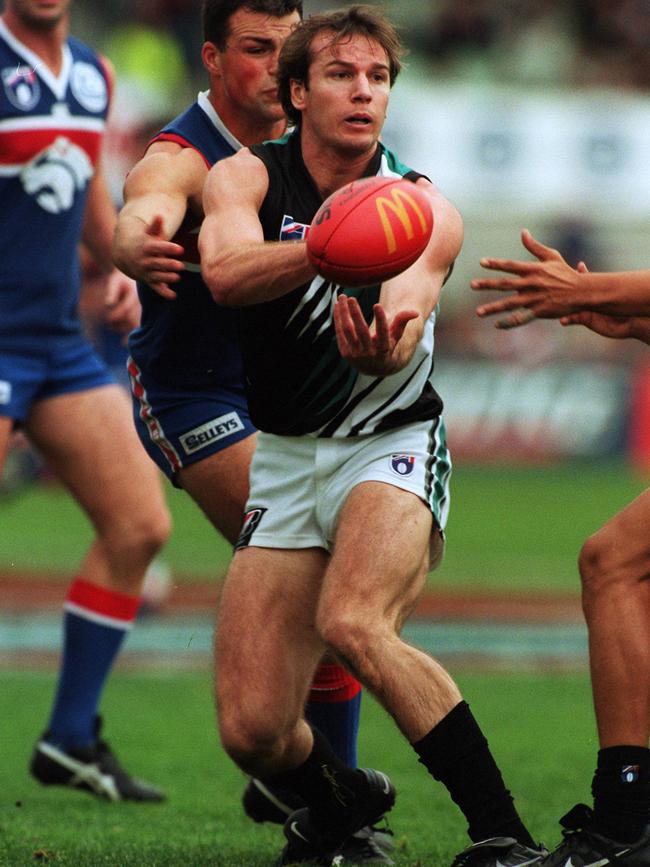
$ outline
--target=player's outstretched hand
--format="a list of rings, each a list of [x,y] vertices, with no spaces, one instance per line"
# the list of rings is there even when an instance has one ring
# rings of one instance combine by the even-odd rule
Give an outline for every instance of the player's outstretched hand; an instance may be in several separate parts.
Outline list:
[[[575,304],[578,270],[571,268],[558,251],[544,245],[534,239],[528,230],[523,230],[521,238],[524,246],[539,261],[521,261],[487,257],[480,260],[481,267],[516,275],[512,277],[478,278],[471,281],[472,290],[514,292],[503,299],[480,305],[475,312],[482,317],[505,313],[509,314],[495,323],[497,328],[507,329],[524,325],[536,318],[558,318],[572,313],[577,308]]]
[[[399,311],[390,322],[382,305],[376,303],[373,308],[374,318],[374,330],[367,324],[359,304],[355,298],[340,294],[334,307],[334,322],[340,354],[360,371],[372,375],[387,375],[400,368],[396,356],[399,343],[409,322],[419,316],[418,310]]]
[[[104,301],[106,312],[105,316],[107,324],[115,331],[126,336],[140,324],[141,308],[135,282],[116,268],[107,278]]]

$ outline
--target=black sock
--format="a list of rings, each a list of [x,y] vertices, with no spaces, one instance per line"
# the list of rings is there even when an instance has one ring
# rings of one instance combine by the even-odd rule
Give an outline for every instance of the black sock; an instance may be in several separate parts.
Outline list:
[[[300,795],[311,811],[311,822],[322,831],[338,827],[350,810],[367,791],[366,777],[360,772],[345,765],[336,755],[323,735],[318,730],[313,729],[314,743],[312,751],[304,763],[297,768],[264,778],[263,782],[270,787],[285,789]]]
[[[468,834],[474,842],[497,836],[509,836],[528,846],[536,846],[516,812],[511,794],[506,788],[499,770],[490,752],[487,741],[466,702],[462,701],[422,739],[413,745],[422,763],[436,780],[440,781],[447,787],[454,802],[460,807],[468,822]]]
[[[633,842],[639,839],[650,820],[650,750],[644,747],[632,746],[615,746],[599,750],[597,766],[592,783],[592,793],[594,800],[594,828],[605,836],[620,842]]]

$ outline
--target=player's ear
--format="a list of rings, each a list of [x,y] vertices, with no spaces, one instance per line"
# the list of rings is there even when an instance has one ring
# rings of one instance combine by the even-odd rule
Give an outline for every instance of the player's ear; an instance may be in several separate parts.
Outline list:
[[[306,93],[308,89],[306,85],[303,81],[295,79],[290,79],[290,95],[292,104],[296,110],[301,111],[305,109],[305,103]]]
[[[201,54],[203,63],[209,75],[217,78],[221,77],[221,53],[213,42],[205,42],[202,47]]]

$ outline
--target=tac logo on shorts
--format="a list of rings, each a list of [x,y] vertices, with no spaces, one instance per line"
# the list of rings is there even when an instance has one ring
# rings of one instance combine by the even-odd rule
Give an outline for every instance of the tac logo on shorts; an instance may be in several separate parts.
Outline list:
[[[0,381],[0,404],[8,404],[11,399],[12,387],[10,382],[6,381]]]
[[[639,777],[639,773],[640,769],[639,765],[629,765],[623,767],[621,771],[621,781],[624,783],[633,783],[637,781]]]
[[[391,458],[391,467],[392,471],[401,476],[409,475],[414,470],[415,458],[413,455],[401,454],[394,454]]]
[[[239,537],[235,545],[235,550],[247,547],[253,534],[259,525],[264,514],[268,510],[265,508],[255,508],[248,511],[245,515]]]
[[[283,215],[283,217],[279,239],[280,241],[295,240],[301,240],[305,239],[308,233],[309,227],[308,225],[296,222],[290,215]]]
[[[216,418],[186,433],[180,437],[180,441],[186,454],[191,454],[215,442],[244,429],[244,425],[236,411]]]

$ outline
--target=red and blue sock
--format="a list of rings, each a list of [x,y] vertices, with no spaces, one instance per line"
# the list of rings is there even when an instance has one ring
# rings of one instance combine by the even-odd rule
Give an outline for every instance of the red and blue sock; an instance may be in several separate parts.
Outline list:
[[[347,670],[337,663],[323,663],[317,669],[306,706],[305,713],[307,720],[324,735],[338,758],[350,767],[357,768],[357,740],[360,718],[361,694],[361,684]]]
[[[77,577],[70,587],[64,605],[64,639],[63,656],[56,695],[47,735],[49,741],[63,748],[89,746],[95,739],[97,709],[105,681],[127,633],[133,626],[140,601],[139,597],[99,586]]]

